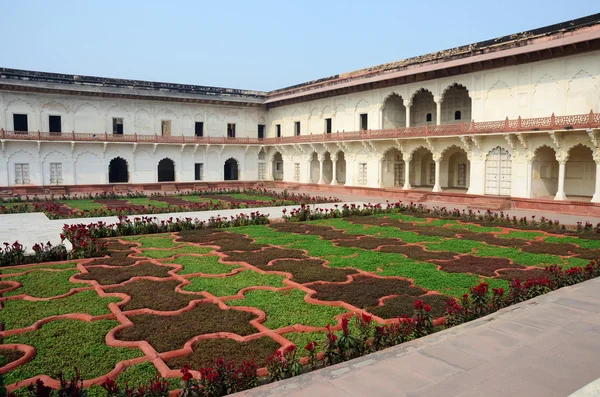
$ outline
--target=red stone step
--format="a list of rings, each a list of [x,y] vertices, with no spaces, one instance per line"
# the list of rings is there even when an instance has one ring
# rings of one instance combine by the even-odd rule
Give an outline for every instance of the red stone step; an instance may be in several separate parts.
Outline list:
[[[473,200],[469,207],[473,208],[494,210],[495,211],[510,209],[511,207],[511,202],[510,198],[498,197],[480,197]]]

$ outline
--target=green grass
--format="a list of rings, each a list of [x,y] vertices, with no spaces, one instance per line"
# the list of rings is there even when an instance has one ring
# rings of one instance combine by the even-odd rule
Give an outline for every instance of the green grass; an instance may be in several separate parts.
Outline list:
[[[511,230],[506,234],[498,234],[497,236],[500,238],[512,238],[530,240],[534,240],[535,237],[542,237],[546,235],[542,233],[534,231],[525,231]]]
[[[554,265],[552,264],[562,265],[566,262],[560,257],[556,255],[544,254],[538,254],[523,252],[517,249],[508,247],[499,247],[489,246],[476,249],[476,255],[478,256],[507,258],[511,260],[515,263],[527,266],[539,266],[543,267],[547,265]]]
[[[84,287],[90,286],[84,283],[72,283],[68,281],[71,276],[79,273],[79,270],[64,270],[56,272],[45,270],[36,270],[25,274],[12,277],[3,278],[2,280],[9,280],[16,281],[22,284],[19,288],[5,293],[4,296],[10,296],[24,294],[34,297],[43,298],[56,296],[64,294],[68,292],[73,288]]]
[[[183,195],[181,196],[173,196],[193,203],[205,203],[211,201],[219,201],[208,197],[196,196],[191,196]]]
[[[87,210],[91,210],[100,209],[105,207],[103,204],[97,203],[92,199],[67,199],[65,200],[58,200],[58,202],[62,203],[73,209],[82,211]]]
[[[10,267],[0,268],[0,273],[5,275],[10,274],[20,273],[31,270],[40,269],[72,269],[76,268],[76,263],[61,263],[59,264],[46,264],[32,265],[25,267]]]
[[[158,250],[146,249],[142,250],[141,256],[148,257],[154,259],[168,258],[180,254],[207,254],[213,249],[208,247],[184,246],[176,249],[168,250]]]
[[[282,280],[286,277],[275,274],[263,274],[250,270],[246,270],[227,277],[212,278],[200,277],[194,277],[189,279],[192,283],[184,287],[183,290],[197,292],[206,291],[216,296],[227,296],[234,295],[241,289],[252,286],[260,286],[283,287]]]
[[[3,343],[18,343],[33,346],[36,350],[36,354],[33,360],[3,375],[5,384],[11,384],[37,375],[46,374],[55,378],[60,371],[68,379],[74,375],[74,366],[78,369],[84,379],[90,379],[101,376],[112,370],[117,362],[142,356],[140,349],[108,347],[105,343],[105,335],[112,329],[117,326],[120,322],[109,320],[104,320],[89,322],[74,320],[57,320],[43,325],[40,329],[23,334],[4,337]]]
[[[168,234],[157,234],[159,235],[141,236],[119,237],[121,240],[137,242],[142,243],[141,248],[173,248],[178,246],[183,243],[173,243],[173,238]]]
[[[301,324],[309,326],[322,327],[327,325],[336,323],[334,316],[345,312],[344,308],[310,304],[304,301],[305,293],[299,290],[294,289],[280,292],[276,292],[261,290],[248,291],[245,295],[245,299],[226,301],[229,306],[246,306],[255,307],[265,312],[267,317],[263,325],[271,329],[276,329],[290,325]]]
[[[561,236],[563,237],[555,236],[551,236],[544,238],[544,241],[548,243],[570,243],[579,245],[582,248],[596,249],[600,249],[600,240],[594,240],[588,239],[569,236]]]
[[[166,202],[159,201],[153,200],[150,198],[144,197],[140,197],[142,198],[131,198],[127,199],[127,202],[132,205],[147,206],[145,207],[153,206],[159,208],[165,208],[169,206]]]
[[[108,303],[113,302],[119,302],[123,299],[115,297],[100,297],[94,290],[88,290],[79,292],[63,298],[46,301],[29,301],[18,299],[4,301],[2,310],[0,310],[0,322],[4,323],[5,329],[10,329],[23,328],[31,325],[37,321],[47,317],[73,313],[79,313],[88,314],[93,316],[109,314]]]
[[[232,270],[240,267],[240,265],[232,264],[224,264],[217,261],[221,258],[215,255],[210,255],[206,256],[181,256],[174,259],[166,261],[165,263],[182,265],[184,268],[177,273],[181,275],[196,273],[213,274],[223,274],[228,273]]]
[[[275,200],[273,199],[275,198],[271,197],[262,195],[255,195],[240,193],[236,193],[232,194],[226,195],[241,200],[245,200],[252,201],[250,200],[270,202]]]

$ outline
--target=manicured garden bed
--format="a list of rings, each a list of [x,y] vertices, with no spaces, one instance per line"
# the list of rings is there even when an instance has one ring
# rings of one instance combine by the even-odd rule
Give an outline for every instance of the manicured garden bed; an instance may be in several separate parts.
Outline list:
[[[175,378],[186,363],[195,371],[222,357],[228,361],[254,360],[257,366],[274,368],[272,352],[296,344],[298,357],[312,354],[304,345],[315,340],[312,350],[325,354],[324,362],[335,362],[327,350],[333,336],[347,342],[343,329],[348,318],[365,316],[378,327],[370,330],[369,350],[389,345],[389,335],[404,330],[383,327],[402,326],[415,313],[415,303],[439,325],[445,320],[453,324],[564,285],[597,275],[598,264],[586,265],[600,254],[600,240],[591,237],[561,234],[533,228],[525,231],[508,227],[395,213],[214,229],[187,230],[144,236],[115,237],[108,240],[106,257],[4,268],[0,274],[0,321],[4,323],[3,343],[35,350],[35,354],[24,355],[18,350],[0,349],[9,365],[4,368],[4,382],[12,390],[31,383],[40,374],[56,379],[59,371],[70,377],[76,366],[84,380],[100,384],[107,376],[135,383],[147,382],[149,374]],[[410,334],[396,340],[424,334],[416,322]],[[361,322],[350,321],[349,328],[361,336]],[[534,281],[516,283],[513,279]],[[46,380],[53,388],[59,384]],[[97,386],[94,393],[105,392]]]
[[[291,193],[286,191],[280,192],[264,189],[210,189],[212,190],[178,192],[171,194],[157,194],[147,195],[143,193],[131,193],[126,195],[112,194],[102,194],[78,196],[45,197],[40,199],[36,197],[24,199],[20,197],[7,200],[0,199],[0,214],[35,212],[44,212],[49,218],[53,219],[132,215],[216,210],[239,208],[249,208],[304,204],[314,204],[340,201],[332,197],[311,196],[304,194]]]

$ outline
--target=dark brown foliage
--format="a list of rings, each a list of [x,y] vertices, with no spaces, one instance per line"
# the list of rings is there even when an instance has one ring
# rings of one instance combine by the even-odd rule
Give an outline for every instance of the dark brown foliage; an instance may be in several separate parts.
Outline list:
[[[122,310],[133,310],[145,308],[160,311],[175,311],[187,306],[191,300],[203,299],[203,296],[176,292],[175,289],[180,283],[179,281],[163,281],[143,280],[144,279],[130,282],[122,286],[111,288],[105,290],[112,293],[116,292],[126,294],[130,296],[131,300],[121,307]]]
[[[292,258],[301,259],[306,257],[301,250],[274,248],[269,248],[259,251],[243,252],[227,251],[223,252],[228,256],[224,261],[231,262],[245,262],[257,267],[266,266],[271,260],[282,258]]]
[[[411,285],[409,281],[392,278],[379,278],[363,275],[356,275],[351,283],[347,284],[313,284],[308,287],[318,292],[311,297],[325,301],[343,301],[360,308],[371,306],[377,306],[380,298],[391,295],[408,295],[417,296],[426,292],[422,289]]]
[[[223,358],[225,362],[233,362],[237,364],[241,363],[245,360],[254,359],[256,364],[260,367],[264,367],[267,357],[280,347],[279,343],[268,337],[264,337],[244,342],[238,342],[234,340],[226,338],[207,339],[199,341],[193,348],[193,353],[184,356],[176,357],[165,362],[172,369],[178,369],[182,368],[184,364],[188,364],[192,369],[198,369],[213,365],[216,358]]]
[[[4,357],[5,361],[3,366],[4,366],[12,362],[16,361],[22,357],[23,357],[24,353],[19,350],[15,349],[1,349],[0,352],[0,357]]]
[[[455,259],[448,261],[440,261],[435,263],[440,265],[442,271],[453,273],[471,273],[486,276],[495,276],[495,270],[507,268],[523,268],[523,266],[512,263],[507,258],[485,257],[480,257],[469,255],[463,255]]]
[[[178,232],[181,237],[181,241],[209,245],[215,245],[220,247],[219,251],[249,251],[258,250],[266,246],[265,245],[259,244],[254,244],[252,240],[239,234],[224,232],[213,230],[199,229],[201,230],[191,230]]]
[[[546,276],[546,271],[542,268],[537,268],[528,270],[520,269],[513,269],[499,270],[497,278],[498,278],[510,281],[514,279],[518,279],[523,281],[532,278],[538,278]]]
[[[134,242],[130,242],[124,243],[110,239],[112,240],[102,240],[100,241],[105,242],[107,250],[109,251],[109,253],[120,251],[128,251],[132,248],[137,246],[138,245]]]
[[[168,272],[173,269],[165,266],[159,266],[148,262],[144,262],[137,265],[124,267],[93,267],[85,266],[89,273],[77,275],[77,278],[84,280],[96,280],[99,284],[104,285],[118,284],[128,280],[134,277],[145,276],[162,277],[169,277]]]
[[[182,198],[166,196],[163,197],[159,196],[154,196],[150,198],[152,199],[150,200],[155,201],[163,202],[169,205],[174,206],[189,206],[193,204],[192,202],[182,199]]]
[[[220,332],[229,332],[244,336],[258,332],[259,331],[248,322],[256,317],[254,314],[237,310],[222,310],[216,304],[208,303],[198,303],[193,309],[174,316],[163,316],[147,314],[128,316],[135,325],[121,330],[115,335],[117,339],[127,341],[136,341],[147,340],[159,353],[182,348],[186,342],[195,336]]]
[[[291,273],[293,276],[291,280],[300,284],[318,281],[335,282],[342,282],[347,280],[347,275],[352,274],[356,274],[356,270],[352,269],[329,268],[323,265],[324,261],[311,259],[297,261],[284,259],[276,260],[272,265],[260,267],[266,271],[279,271]]]
[[[444,251],[428,251],[420,246],[412,245],[405,245],[401,246],[384,246],[379,249],[380,252],[393,253],[403,254],[410,258],[418,261],[441,260],[452,260],[458,254],[456,253]]]
[[[414,302],[417,300],[421,300],[425,303],[431,305],[431,313],[434,318],[438,318],[444,316],[445,312],[446,303],[451,297],[439,294],[430,294],[417,297],[404,295],[403,295],[385,300],[383,306],[368,307],[366,310],[370,313],[384,319],[393,318],[404,315],[412,316],[414,312]]]
[[[109,252],[110,258],[98,258],[85,265],[89,266],[94,265],[104,265],[120,267],[123,266],[129,266],[140,260],[139,258],[134,258],[127,256],[132,252],[128,251],[115,251]]]
[[[405,244],[405,243],[398,239],[392,238],[379,238],[371,236],[361,236],[356,239],[352,239],[334,240],[333,243],[338,246],[359,248],[369,250],[373,250],[381,246],[397,246]]]
[[[299,234],[308,234],[321,236],[323,239],[330,240],[353,238],[355,236],[345,234],[343,231],[332,228],[334,227],[328,226],[310,225],[299,223],[288,222],[284,223],[280,223],[269,225],[274,229],[280,232],[285,232]]]

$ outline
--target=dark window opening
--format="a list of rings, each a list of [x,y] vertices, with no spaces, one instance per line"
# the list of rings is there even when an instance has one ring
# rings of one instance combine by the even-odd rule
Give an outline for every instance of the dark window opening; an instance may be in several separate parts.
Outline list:
[[[426,122],[431,122],[432,120],[432,115],[431,113],[427,113],[426,118]]]
[[[263,139],[265,136],[265,125],[258,124],[258,137],[259,139]]]
[[[325,129],[326,133],[331,133],[332,131],[332,119],[330,118],[326,118],[325,121]]]
[[[123,133],[123,118],[113,118],[113,134],[120,135],[124,134]]]
[[[49,132],[54,133],[60,133],[61,131],[61,116],[54,116],[50,115],[49,118]]]
[[[174,163],[171,159],[165,158],[158,163],[157,171],[158,173],[158,182],[175,182],[175,167]]]
[[[454,115],[454,119],[457,120],[461,120],[461,111],[457,111],[459,110],[455,111]]]
[[[162,120],[161,123],[161,132],[162,136],[171,136],[171,120]]]
[[[276,137],[279,138],[281,137],[281,126],[280,124],[276,124],[275,129],[276,127]]]
[[[203,163],[195,163],[195,180],[199,181],[203,180]]]
[[[199,137],[203,137],[203,122],[195,122],[195,136]]]
[[[296,121],[298,122],[295,122],[295,135],[298,136],[301,134],[301,125],[300,121]]]
[[[128,164],[124,159],[120,157],[116,157],[110,161],[109,166],[109,183],[128,183]]]
[[[27,114],[13,114],[13,117],[14,131],[23,132],[27,132],[28,130],[28,118]]]
[[[238,164],[236,160],[232,158],[230,158],[225,162],[224,167],[224,180],[238,180]]]
[[[363,130],[367,130],[368,128],[368,115],[366,114],[360,114],[360,129]]]
[[[227,126],[227,137],[232,138],[236,137],[235,136],[235,123],[228,123]]]

